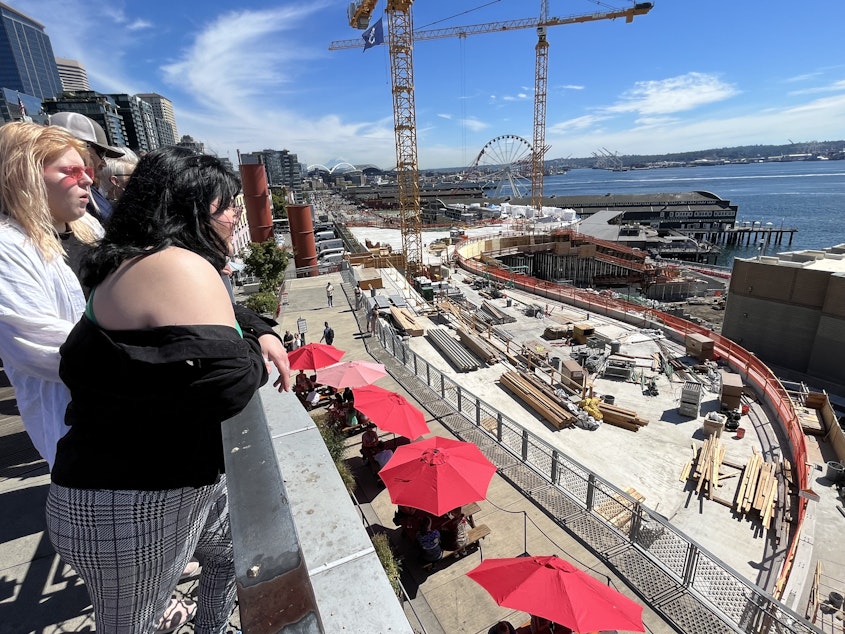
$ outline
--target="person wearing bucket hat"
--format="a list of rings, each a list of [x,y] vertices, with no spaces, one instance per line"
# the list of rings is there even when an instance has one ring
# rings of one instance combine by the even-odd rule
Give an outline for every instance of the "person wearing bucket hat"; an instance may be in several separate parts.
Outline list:
[[[91,199],[88,206],[88,212],[93,216],[104,226],[112,214],[112,206],[100,188],[100,179],[102,171],[105,166],[105,158],[118,158],[124,156],[124,151],[109,145],[107,136],[101,125],[92,119],[80,113],[74,112],[60,112],[50,116],[50,125],[60,126],[68,130],[74,137],[87,143],[91,160],[95,170],[94,184],[91,188]]]

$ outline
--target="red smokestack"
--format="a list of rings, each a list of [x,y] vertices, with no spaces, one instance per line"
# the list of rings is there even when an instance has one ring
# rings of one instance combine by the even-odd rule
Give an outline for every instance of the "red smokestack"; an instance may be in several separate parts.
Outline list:
[[[251,242],[262,243],[273,238],[272,208],[264,164],[240,164],[240,171]]]
[[[288,204],[287,208],[290,230],[291,241],[294,253],[295,265],[298,270],[304,267],[315,267],[318,263],[310,205],[299,205]],[[316,268],[308,276],[317,275]]]

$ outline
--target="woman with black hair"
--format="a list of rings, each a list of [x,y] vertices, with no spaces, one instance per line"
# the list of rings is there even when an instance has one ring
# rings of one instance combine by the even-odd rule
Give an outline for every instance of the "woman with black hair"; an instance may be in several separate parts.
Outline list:
[[[72,393],[65,420],[71,428],[59,444],[47,504],[48,532],[55,549],[84,579],[92,600],[98,632],[151,632],[157,627],[188,560],[194,556],[202,563],[195,632],[223,632],[235,603],[235,577],[225,482],[221,423],[241,411],[268,376],[268,357],[281,372],[275,386],[288,390],[290,383],[286,354],[279,338],[258,320],[239,323],[219,273],[226,262],[231,235],[241,211],[233,205],[240,189],[238,177],[216,158],[169,145],[143,157],[115,209],[102,242],[83,260],[83,283],[92,288],[84,314],[61,348],[60,376]],[[185,621],[175,615],[172,630]]]

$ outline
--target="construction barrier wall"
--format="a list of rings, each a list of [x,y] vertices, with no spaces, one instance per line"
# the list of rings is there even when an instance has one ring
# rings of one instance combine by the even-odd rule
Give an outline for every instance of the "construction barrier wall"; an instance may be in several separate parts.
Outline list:
[[[773,412],[773,422],[777,423],[788,439],[790,446],[783,448],[790,457],[796,485],[802,492],[810,488],[806,443],[800,421],[787,391],[770,369],[753,354],[730,340],[701,326],[650,308],[569,286],[541,280],[505,269],[480,263],[479,259],[484,253],[516,248],[521,244],[532,244],[535,236],[523,235],[521,242],[505,235],[495,238],[471,239],[458,244],[455,263],[465,269],[530,293],[582,308],[586,311],[631,323],[662,330],[666,336],[683,344],[686,334],[699,333],[715,341],[714,350],[734,371],[743,376],[744,381]],[[807,498],[799,497],[795,530],[791,533],[784,563],[778,578],[776,596],[784,589],[792,567],[806,513]]]

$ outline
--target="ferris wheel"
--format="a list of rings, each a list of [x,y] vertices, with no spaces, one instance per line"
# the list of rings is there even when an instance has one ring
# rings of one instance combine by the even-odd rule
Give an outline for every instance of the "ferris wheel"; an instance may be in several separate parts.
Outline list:
[[[485,194],[491,197],[500,197],[509,196],[515,198],[521,198],[531,194],[531,165],[533,150],[531,144],[521,137],[514,135],[502,135],[492,139],[486,143],[468,169],[470,176],[484,183]]]

